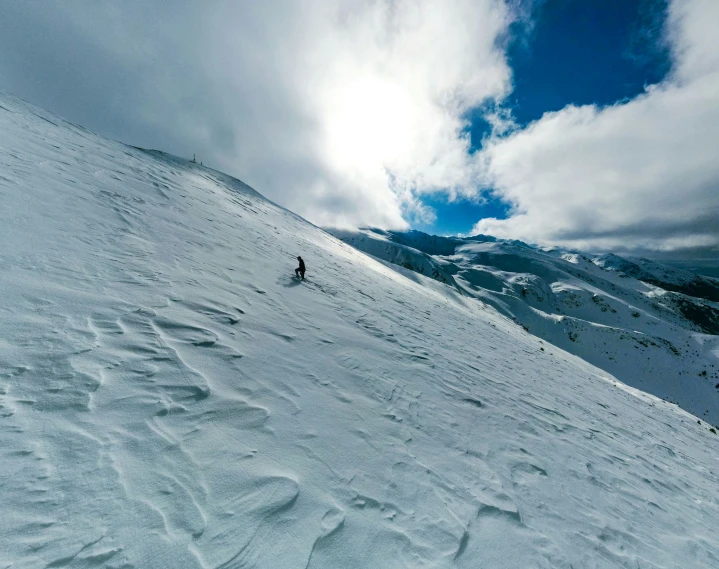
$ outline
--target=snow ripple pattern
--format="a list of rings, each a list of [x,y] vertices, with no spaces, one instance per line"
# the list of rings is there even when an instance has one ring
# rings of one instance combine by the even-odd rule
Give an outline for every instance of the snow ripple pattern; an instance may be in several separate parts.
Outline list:
[[[174,157],[113,143],[2,94],[0,98],[0,456],[0,567],[47,568],[450,568],[510,568],[719,567],[717,438],[687,413],[625,385],[575,357],[546,345],[486,306],[424,276],[403,276],[266,200],[237,180]],[[301,253],[308,263],[307,282],[292,280],[293,258]]]

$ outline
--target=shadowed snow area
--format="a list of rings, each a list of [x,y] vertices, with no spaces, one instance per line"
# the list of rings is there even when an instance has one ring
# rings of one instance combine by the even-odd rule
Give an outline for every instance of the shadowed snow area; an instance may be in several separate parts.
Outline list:
[[[382,264],[265,199],[239,181],[179,158],[113,143],[2,94],[0,114],[0,567],[215,568],[515,568],[719,567],[718,440],[706,424],[673,405],[622,384],[608,374],[530,334],[487,305],[433,279]],[[307,281],[292,280],[297,254],[307,261]]]

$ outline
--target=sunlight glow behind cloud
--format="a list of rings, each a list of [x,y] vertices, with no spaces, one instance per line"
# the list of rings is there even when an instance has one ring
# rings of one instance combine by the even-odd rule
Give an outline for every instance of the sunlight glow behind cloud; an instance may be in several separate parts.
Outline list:
[[[332,179],[332,192],[341,195],[353,211],[346,210],[339,219],[336,211],[320,208],[308,214],[313,220],[329,225],[370,224],[404,226],[406,218],[428,220],[433,214],[417,200],[422,193],[451,190],[460,193],[475,193],[479,178],[476,164],[469,154],[469,139],[464,132],[466,111],[485,101],[502,99],[510,89],[510,72],[497,40],[506,31],[512,17],[503,3],[491,0],[473,1],[402,0],[398,1],[352,2],[350,14],[327,6],[314,16],[312,26],[325,22],[318,40],[307,43],[304,60],[314,62],[301,73],[310,88],[305,94],[306,113],[318,122],[317,160],[320,164],[320,179]],[[368,209],[368,204],[379,199],[388,206]]]
[[[479,174],[470,154],[464,112],[486,100],[501,100],[511,89],[511,74],[500,42],[513,17],[503,0],[274,0],[265,4],[252,1],[168,2],[55,0],[45,3],[10,3],[0,6],[0,50],[9,55],[0,62],[0,86],[104,134],[138,145],[157,147],[187,156],[195,152],[209,164],[236,175],[272,199],[319,224],[406,227],[408,218],[431,219],[434,213],[419,202],[421,193],[449,190],[461,194],[475,193]],[[30,52],[35,70],[28,74],[27,56]]]

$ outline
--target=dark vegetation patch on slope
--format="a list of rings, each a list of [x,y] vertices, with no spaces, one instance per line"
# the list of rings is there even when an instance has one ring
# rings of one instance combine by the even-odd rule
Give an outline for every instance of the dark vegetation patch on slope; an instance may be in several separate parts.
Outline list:
[[[715,302],[719,302],[719,284],[713,282],[713,279],[698,276],[690,281],[682,283],[674,283],[662,280],[649,278],[641,279],[648,283],[668,291],[676,292],[682,294]]]
[[[645,259],[628,260],[613,254],[609,254],[596,257],[595,262],[603,268],[616,271],[625,275],[669,291],[678,293],[719,303],[719,281],[710,277],[700,276],[684,270],[663,265],[659,263]]]
[[[695,324],[703,331],[708,334],[715,335],[719,335],[719,310],[711,306],[677,294],[673,296],[672,300],[674,304],[685,318]]]

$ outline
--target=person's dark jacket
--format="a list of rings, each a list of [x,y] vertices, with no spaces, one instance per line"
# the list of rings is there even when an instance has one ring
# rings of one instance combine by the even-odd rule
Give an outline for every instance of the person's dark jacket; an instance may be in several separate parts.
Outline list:
[[[300,258],[299,261],[299,268],[300,272],[304,273],[306,269],[305,266],[304,260]]]

